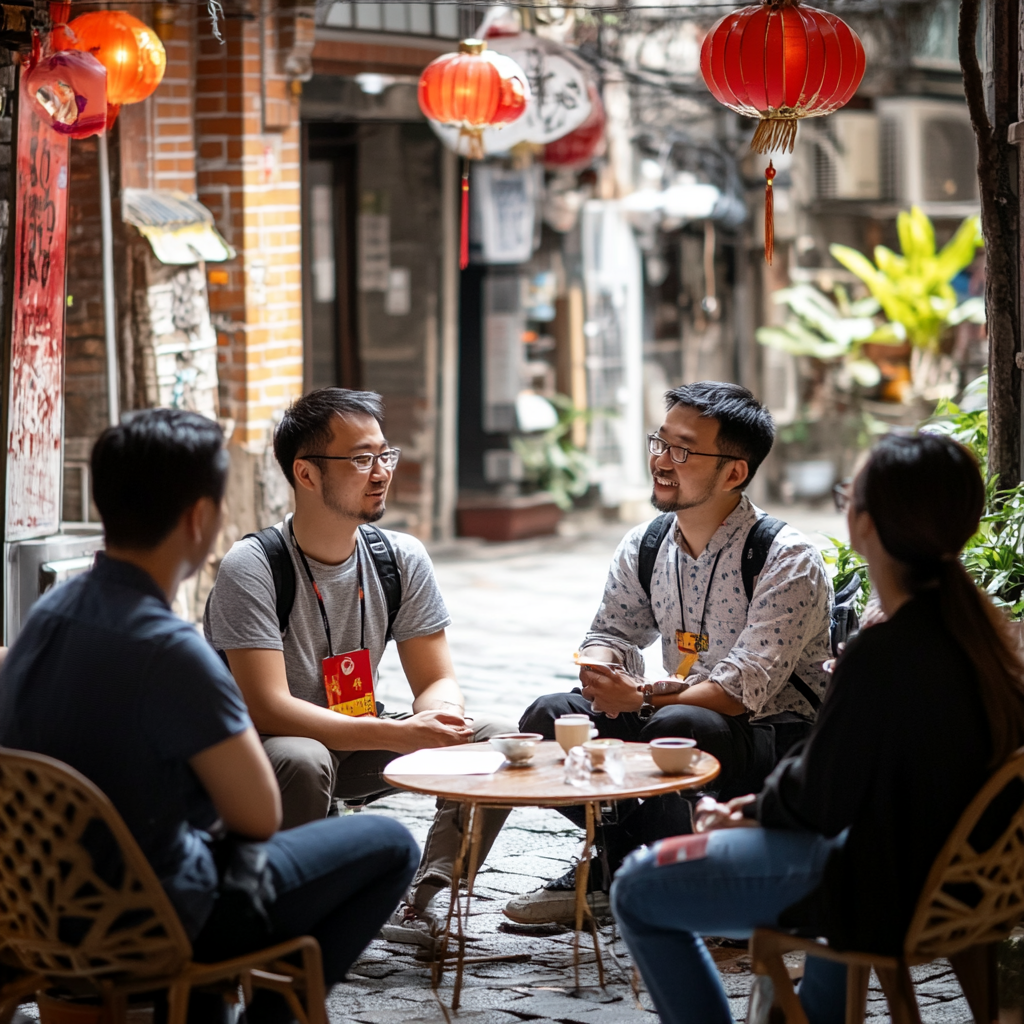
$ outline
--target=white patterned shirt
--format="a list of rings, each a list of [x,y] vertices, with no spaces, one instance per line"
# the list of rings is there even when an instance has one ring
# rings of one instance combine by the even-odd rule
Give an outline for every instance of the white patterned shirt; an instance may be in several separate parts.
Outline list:
[[[600,642],[600,634],[611,634],[643,650],[661,636],[664,669],[671,677],[682,658],[676,643],[676,630],[700,633],[702,613],[710,644],[687,675],[687,684],[712,680],[746,707],[753,722],[788,712],[813,720],[814,709],[789,681],[794,672],[817,696],[823,697],[828,678],[821,664],[831,656],[830,625],[833,589],[819,551],[802,533],[787,524],[774,539],[748,605],[742,581],[741,558],[747,535],[756,520],[766,515],[744,496],[696,560],[683,549],[678,522],[660,547],[653,570],[650,601],[637,579],[639,550],[648,522],[631,530],[620,543],[612,562],[602,602],[591,627],[590,642]]]

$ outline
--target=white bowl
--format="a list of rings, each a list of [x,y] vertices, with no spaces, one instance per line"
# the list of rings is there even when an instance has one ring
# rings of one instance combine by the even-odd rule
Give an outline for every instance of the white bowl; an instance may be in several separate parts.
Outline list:
[[[490,739],[491,746],[502,753],[512,765],[525,765],[532,759],[537,744],[543,740],[543,735],[535,733],[512,733],[498,735]]]

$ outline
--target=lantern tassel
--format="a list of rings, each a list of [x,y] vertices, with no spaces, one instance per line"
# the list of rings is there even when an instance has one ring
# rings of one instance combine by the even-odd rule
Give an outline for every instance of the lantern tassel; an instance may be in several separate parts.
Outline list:
[[[772,265],[774,254],[774,217],[773,180],[777,173],[771,160],[765,172],[766,183],[765,196],[764,245],[765,259],[768,265]]]
[[[797,133],[797,120],[793,118],[766,117],[760,121],[751,142],[751,148],[756,152],[762,154],[772,151],[779,150],[793,152]]]
[[[465,270],[469,263],[469,218],[470,214],[469,201],[469,162],[467,158],[463,163],[463,170],[461,182],[461,217],[460,240],[460,257],[459,262],[460,270]]]

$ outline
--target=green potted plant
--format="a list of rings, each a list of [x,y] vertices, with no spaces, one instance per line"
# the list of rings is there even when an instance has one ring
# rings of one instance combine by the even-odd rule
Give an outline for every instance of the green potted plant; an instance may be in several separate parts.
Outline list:
[[[573,442],[574,428],[577,422],[589,422],[593,414],[589,411],[576,408],[569,396],[557,394],[547,399],[554,407],[557,414],[557,422],[550,429],[534,434],[522,434],[511,439],[512,448],[520,457],[524,471],[524,480],[536,490],[548,493],[562,511],[567,511],[573,507],[573,499],[583,496],[590,487],[592,461],[587,453]]]
[[[984,300],[972,298],[961,304],[950,282],[973,261],[977,248],[983,243],[978,216],[967,217],[949,242],[937,252],[933,223],[921,209],[915,206],[898,214],[897,228],[902,254],[880,245],[874,248],[874,263],[856,249],[836,244],[830,246],[830,255],[864,282],[886,317],[893,332],[908,345],[913,395],[930,400],[951,398],[959,388],[958,374],[952,360],[941,351],[942,336],[948,328],[968,320],[977,323],[984,323]]]

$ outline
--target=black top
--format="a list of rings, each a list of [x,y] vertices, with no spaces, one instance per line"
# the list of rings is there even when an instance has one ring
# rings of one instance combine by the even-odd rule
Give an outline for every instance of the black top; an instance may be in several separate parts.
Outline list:
[[[838,947],[892,955],[899,953],[919,895],[934,860],[962,813],[990,775],[991,738],[973,666],[959,642],[941,623],[937,591],[931,589],[906,602],[890,621],[868,628],[852,641],[840,660],[823,707],[805,746],[776,766],[753,808],[764,827],[809,830],[832,838],[849,828],[845,844],[831,854],[821,886],[782,915],[779,922],[787,927],[808,927]]]
[[[195,755],[251,726],[242,695],[229,672],[195,628],[172,613],[160,588],[145,571],[99,554],[95,567],[44,596],[35,606],[0,671],[0,745],[41,753],[68,763],[96,784],[112,801],[158,875],[190,936],[195,936],[212,907],[217,883],[215,865],[203,831],[217,818],[214,806],[187,761]]]

